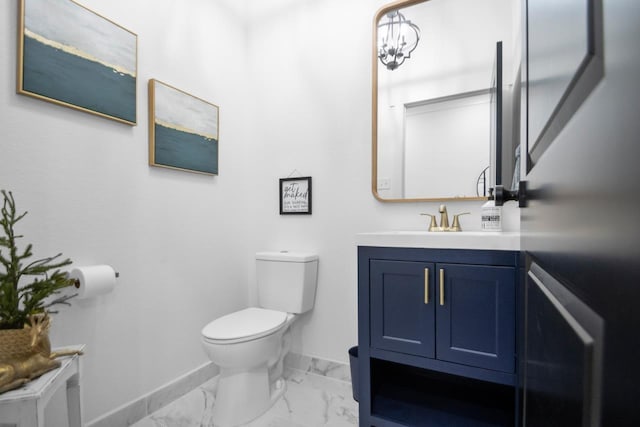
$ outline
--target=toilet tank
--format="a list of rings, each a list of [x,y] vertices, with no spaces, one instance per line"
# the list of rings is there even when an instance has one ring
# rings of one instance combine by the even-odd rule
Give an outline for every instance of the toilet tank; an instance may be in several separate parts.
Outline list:
[[[258,292],[258,302],[261,307],[269,309],[293,313],[303,313],[310,310],[314,304],[316,291],[318,258],[317,254],[289,252],[258,252],[256,256],[256,276]]]

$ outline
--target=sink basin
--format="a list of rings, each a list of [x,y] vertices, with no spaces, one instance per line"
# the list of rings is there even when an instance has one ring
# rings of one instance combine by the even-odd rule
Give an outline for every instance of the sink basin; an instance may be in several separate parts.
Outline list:
[[[485,232],[481,231],[455,232],[439,232],[400,230],[398,231],[391,231],[360,233],[356,235],[356,245],[361,246],[398,247],[421,248],[456,249],[514,250],[520,250],[520,232]]]

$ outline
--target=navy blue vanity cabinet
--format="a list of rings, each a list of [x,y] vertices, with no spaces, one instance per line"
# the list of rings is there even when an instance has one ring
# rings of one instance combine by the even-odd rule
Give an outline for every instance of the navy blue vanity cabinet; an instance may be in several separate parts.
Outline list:
[[[515,365],[515,285],[516,267],[454,264],[438,264],[438,291],[436,327],[437,332],[436,355],[437,359],[456,363],[510,373],[514,373]]]
[[[435,295],[433,283],[434,264],[428,263],[374,259],[370,260],[370,311],[371,347],[373,348],[433,358],[435,357]]]
[[[519,252],[509,251],[358,247],[359,355],[360,425],[391,426],[408,425],[442,426],[514,426],[516,418],[517,355],[516,340]]]

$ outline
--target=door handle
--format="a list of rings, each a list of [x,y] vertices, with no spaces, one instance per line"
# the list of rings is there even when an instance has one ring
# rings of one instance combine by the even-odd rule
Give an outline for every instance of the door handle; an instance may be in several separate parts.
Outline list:
[[[424,272],[424,304],[428,304],[429,302],[429,269],[425,267]]]
[[[439,274],[440,272],[440,301],[439,301],[441,306],[444,306],[444,269],[440,269]]]
[[[521,208],[527,207],[527,182],[523,180],[519,181],[518,190],[512,191],[506,189],[501,185],[496,185],[495,190],[495,198],[494,198],[496,206],[503,206],[505,202],[510,201],[518,201],[518,206]]]

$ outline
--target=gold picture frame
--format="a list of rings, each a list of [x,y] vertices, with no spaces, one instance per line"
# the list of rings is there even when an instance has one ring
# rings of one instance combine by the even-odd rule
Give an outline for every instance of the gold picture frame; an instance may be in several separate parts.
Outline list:
[[[20,0],[18,34],[17,93],[132,125],[137,123],[136,99],[137,95],[137,35],[112,21],[71,0]]]
[[[148,84],[149,102],[149,165],[210,175],[218,175],[219,125],[219,107],[216,105],[155,79],[150,79]]]

